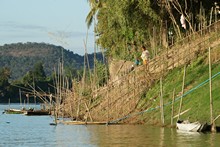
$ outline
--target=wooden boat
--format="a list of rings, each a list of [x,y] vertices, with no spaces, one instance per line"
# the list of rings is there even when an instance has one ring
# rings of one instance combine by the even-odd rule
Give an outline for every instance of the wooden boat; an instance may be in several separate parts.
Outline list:
[[[15,109],[8,109],[4,110],[4,113],[9,114],[22,114],[26,111],[25,110]]]
[[[202,124],[199,122],[190,122],[187,120],[181,121],[183,120],[178,120],[176,124],[177,129],[184,131],[195,132],[201,132],[205,131],[208,125],[206,124],[208,123]]]
[[[28,110],[23,113],[26,115],[50,115],[51,114],[50,111],[46,110]]]
[[[68,125],[106,125],[107,122],[92,122],[78,121],[61,121],[58,123],[62,123]]]

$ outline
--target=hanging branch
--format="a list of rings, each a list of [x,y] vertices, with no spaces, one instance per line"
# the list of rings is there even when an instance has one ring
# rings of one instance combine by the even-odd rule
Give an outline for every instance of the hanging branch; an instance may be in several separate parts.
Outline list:
[[[179,38],[182,38],[180,30],[178,23],[177,23],[175,18],[171,10],[171,8],[170,3],[166,1],[165,4],[165,9],[166,7],[168,14],[169,12],[170,18],[172,21],[174,25],[174,29],[175,29]]]
[[[187,4],[186,0],[185,1],[185,9],[183,13],[183,10],[179,2],[177,1],[179,0],[174,0],[172,1],[171,2],[171,3],[175,9],[179,14],[184,14],[185,16],[184,17],[185,19],[188,23],[191,31],[194,33],[194,30],[190,21],[190,18],[187,12]]]

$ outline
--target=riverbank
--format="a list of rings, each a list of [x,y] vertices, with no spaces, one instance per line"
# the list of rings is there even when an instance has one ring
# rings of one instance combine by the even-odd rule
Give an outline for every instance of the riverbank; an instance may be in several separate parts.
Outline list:
[[[210,123],[210,107],[209,102],[210,98],[209,83],[209,67],[207,63],[207,56],[204,56],[194,61],[186,67],[185,74],[185,78],[184,93],[182,94],[183,77],[184,71],[184,67],[180,67],[175,69],[171,71],[162,79],[162,83],[164,108],[164,124],[168,125],[171,124],[172,107],[173,109],[174,123],[177,119],[176,115],[177,116],[179,112],[181,97],[182,97],[182,112],[187,111],[179,117],[182,119],[188,119],[192,121],[197,121],[206,122]],[[161,84],[158,80],[142,97],[137,107],[137,111],[146,111],[140,116],[138,116],[137,119],[131,119],[131,123],[135,121],[153,124],[161,124],[161,116],[160,107],[161,89]],[[219,104],[220,106],[220,102],[218,98],[220,96],[219,89],[220,78],[219,71],[220,68],[219,61],[212,63],[212,76],[214,76],[212,80],[212,91],[213,105],[214,111],[213,109],[214,118],[218,116],[220,111]],[[215,123],[220,126],[220,121],[218,118]],[[174,103],[172,104],[172,100],[174,97]]]

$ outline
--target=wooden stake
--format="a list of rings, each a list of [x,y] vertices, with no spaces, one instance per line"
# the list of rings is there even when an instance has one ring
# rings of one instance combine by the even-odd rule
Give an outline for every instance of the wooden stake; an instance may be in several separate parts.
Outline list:
[[[174,105],[175,93],[175,89],[174,87],[172,100],[172,105],[171,118],[171,126],[173,126],[173,122],[174,110]]]
[[[107,111],[107,122],[109,122],[109,88],[107,83],[107,98],[108,102],[107,100],[108,105],[107,108],[108,106]]]
[[[210,120],[212,125],[211,126],[211,130],[212,132],[216,132],[216,129],[215,122],[213,118],[213,106],[212,91],[212,81],[211,76],[212,78],[211,69],[211,55],[210,46],[209,48],[209,80],[210,94]]]
[[[183,79],[182,88],[182,93],[180,103],[179,111],[178,115],[178,119],[176,120],[179,120],[180,115],[182,107],[182,100],[184,92],[185,79],[186,71],[186,66],[185,64],[184,69]]]
[[[163,101],[163,93],[162,80],[162,76],[160,79],[160,92],[161,94],[160,101],[161,115],[161,119],[163,126],[164,124],[164,114]]]
[[[21,93],[20,87],[19,89],[19,94],[20,102],[20,106],[22,106]]]

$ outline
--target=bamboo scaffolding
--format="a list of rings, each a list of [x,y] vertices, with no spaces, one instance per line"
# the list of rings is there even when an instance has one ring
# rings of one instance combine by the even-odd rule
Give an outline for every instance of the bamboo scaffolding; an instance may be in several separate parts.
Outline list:
[[[186,60],[188,64],[188,62],[192,60],[196,57],[195,52],[201,52],[202,54],[206,53],[207,42],[219,40],[219,37],[208,37],[210,31],[202,31],[204,37],[200,37],[199,39],[195,39],[199,35],[199,31],[190,35],[186,38],[176,43],[181,44],[181,46],[171,46],[165,53],[160,51],[157,56],[151,60],[149,64],[149,68],[148,73],[151,75],[147,75],[143,66],[137,67],[134,71],[122,74],[122,76],[117,80],[109,82],[104,86],[96,89],[92,91],[93,95],[97,95],[92,99],[99,97],[99,103],[92,106],[88,106],[94,121],[101,120],[98,116],[103,116],[108,120],[126,115],[132,112],[139,100],[139,96],[154,82],[164,76],[168,69],[172,69],[184,65]],[[78,107],[77,112],[78,117],[81,111],[79,104],[81,100],[84,99],[81,94],[81,93],[85,87],[85,78],[83,78],[82,82],[78,89],[81,89],[77,98]],[[213,24],[205,28],[211,30],[216,27]],[[184,86],[182,86],[182,96],[183,94]],[[122,108],[119,106],[126,106],[126,108]],[[189,42],[193,41],[193,44],[189,43]],[[119,68],[127,68],[122,66]],[[84,71],[83,77],[86,75]],[[184,44],[189,44],[185,47]],[[185,81],[185,79],[182,80]]]

